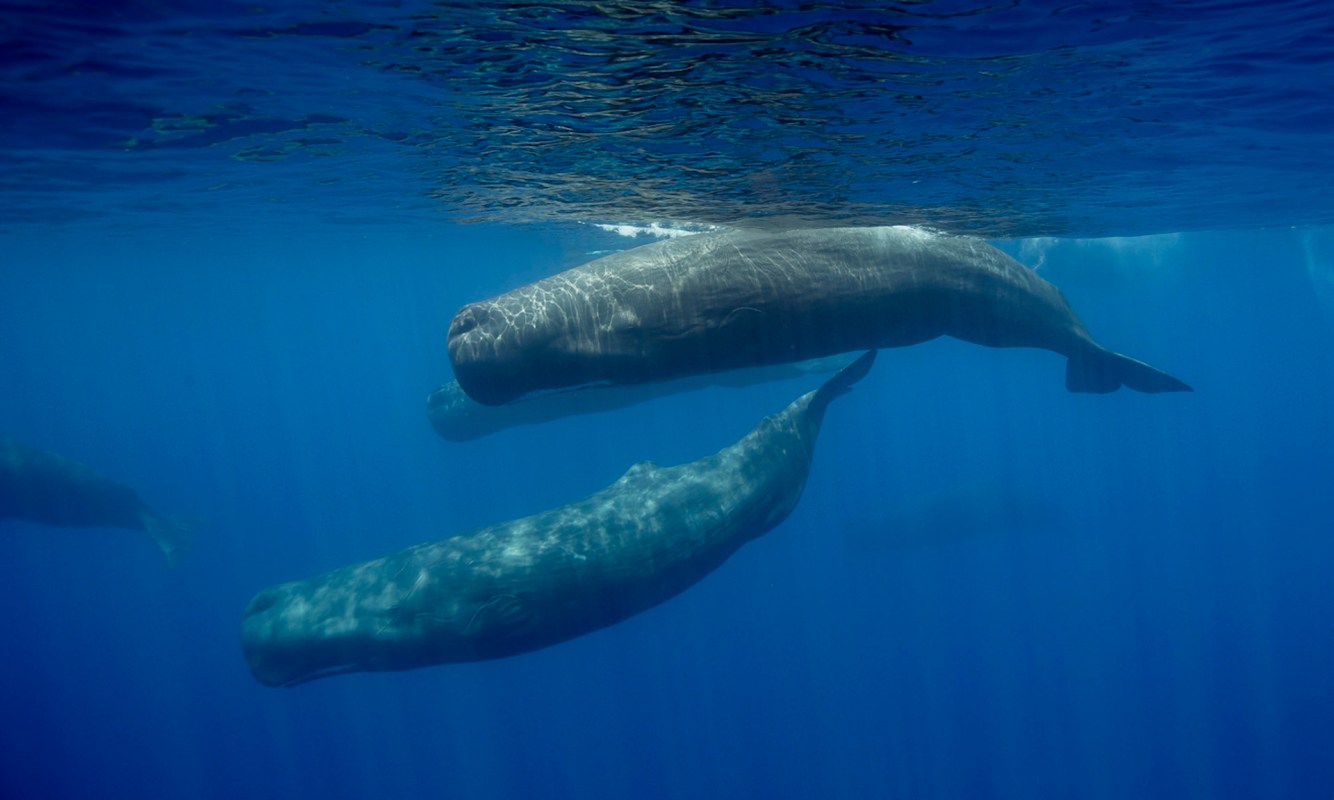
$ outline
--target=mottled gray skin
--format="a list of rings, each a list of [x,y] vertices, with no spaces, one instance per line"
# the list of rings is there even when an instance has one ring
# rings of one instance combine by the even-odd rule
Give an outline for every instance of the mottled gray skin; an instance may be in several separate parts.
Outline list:
[[[1144,392],[1189,391],[1188,385],[1149,366],[1101,347],[1091,337],[1057,288],[982,240],[898,227],[725,232],[672,239],[611,255],[488,300],[464,306],[452,320],[447,345],[458,383],[477,402],[496,406],[539,391],[600,384],[637,384],[740,368],[792,362],[858,350],[912,345],[944,335],[987,346],[1043,348],[1068,356],[1067,387],[1074,392],[1111,392],[1123,385]]]
[[[846,366],[853,360],[850,354],[794,364],[696,376],[654,384],[599,387],[587,392],[563,392],[535,396],[501,406],[487,406],[472,400],[455,381],[440,385],[427,398],[427,417],[434,430],[444,439],[459,442],[477,439],[514,427],[545,422],[570,416],[603,412],[627,407],[676,394],[712,387],[747,386],[762,382],[791,379],[815,372],[831,372]]]
[[[418,545],[378,559],[263,590],[249,604],[242,623],[243,652],[256,678],[267,685],[287,686],[330,675],[358,671],[411,669],[430,665],[498,658],[542,648],[613,624],[667,600],[702,579],[748,541],[773,528],[791,512],[804,488],[826,405],[867,373],[875,354],[867,353],[820,388],[766,419],[740,441],[705,459],[669,468],[641,462],[607,488],[570,505],[462,535]]]
[[[196,523],[190,520],[161,516],[148,507],[135,491],[86,466],[52,452],[31,447],[6,437],[0,437],[0,519],[20,519],[59,527],[116,527],[146,532],[159,545],[171,565],[175,565],[191,544]]]

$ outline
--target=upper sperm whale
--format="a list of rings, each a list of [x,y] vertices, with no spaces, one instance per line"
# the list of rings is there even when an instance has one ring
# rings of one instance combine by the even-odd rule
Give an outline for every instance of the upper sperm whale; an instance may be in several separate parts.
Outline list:
[[[641,384],[733,369],[793,362],[851,351],[912,345],[944,335],[987,346],[1044,348],[1068,357],[1066,384],[1069,391],[1107,393],[1124,386],[1143,392],[1191,391],[1187,384],[1142,362],[1104,348],[1091,337],[1058,288],[983,240],[897,226],[773,231],[741,230],[672,239],[617,253],[458,310],[449,328],[448,349],[458,383],[477,402],[496,406],[536,392],[585,386]]]

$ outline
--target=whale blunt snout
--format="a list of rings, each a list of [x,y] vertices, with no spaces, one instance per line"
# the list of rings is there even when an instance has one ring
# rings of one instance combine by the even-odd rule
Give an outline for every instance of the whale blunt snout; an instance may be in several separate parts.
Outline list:
[[[294,686],[322,676],[355,670],[355,662],[348,657],[354,652],[348,643],[322,633],[303,610],[301,602],[295,602],[282,585],[263,590],[252,599],[243,616],[241,638],[243,655],[254,677],[266,686],[281,687]]]
[[[496,315],[492,307],[485,303],[473,303],[461,308],[451,321],[447,338],[447,348],[457,383],[466,395],[476,402],[485,405],[502,405],[519,397],[523,391],[511,388],[517,372],[505,352],[515,350],[512,341],[507,347],[503,340],[491,332],[492,323]]]
[[[419,648],[420,633],[413,625],[402,625],[403,618],[392,609],[381,609],[377,603],[380,592],[371,569],[371,600],[359,594],[356,585],[368,582],[364,564],[360,569],[340,570],[317,578],[269,587],[256,594],[246,608],[241,623],[242,654],[256,680],[272,687],[290,687],[322,677],[350,672],[410,667]]]
[[[241,617],[242,653],[255,679],[268,686],[292,686],[322,677],[346,672],[412,668],[419,655],[423,631],[398,610],[402,592],[396,581],[406,562],[381,558],[332,570],[321,575],[268,587],[255,594]]]
[[[243,615],[241,637],[243,655],[254,677],[266,686],[287,686],[294,675],[278,652],[276,631],[280,597],[277,587],[271,587],[260,592],[252,598]]]

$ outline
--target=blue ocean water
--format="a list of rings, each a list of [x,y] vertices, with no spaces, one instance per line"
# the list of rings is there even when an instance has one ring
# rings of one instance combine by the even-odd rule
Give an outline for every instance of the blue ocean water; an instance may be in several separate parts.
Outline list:
[[[4,4],[0,29],[0,433],[70,456],[133,486],[158,510],[208,520],[190,557],[174,571],[141,534],[0,522],[0,797],[370,797],[1334,797],[1334,646],[1331,642],[1334,452],[1334,204],[1330,201],[1334,31],[1321,3],[1086,4],[921,2],[869,8],[836,4],[333,3],[276,7],[204,2]],[[685,463],[728,445],[821,378],[704,391],[450,444],[425,421],[425,395],[451,376],[443,336],[458,306],[640,242],[587,223],[714,224],[917,223],[984,235],[1058,285],[1099,340],[1189,381],[1192,395],[1067,394],[1061,358],[1043,351],[991,350],[946,339],[882,353],[872,374],[830,409],[805,494],[791,517],[681,596],[617,626],[545,650],[500,661],[328,678],[287,690],[260,686],[240,655],[239,616],[260,588],[567,503],[606,486],[634,462]]]

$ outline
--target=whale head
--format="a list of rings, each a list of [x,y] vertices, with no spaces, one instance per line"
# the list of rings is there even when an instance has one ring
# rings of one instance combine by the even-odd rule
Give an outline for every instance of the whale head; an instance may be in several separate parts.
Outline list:
[[[388,559],[377,559],[306,579],[268,587],[254,596],[243,614],[241,638],[244,656],[256,679],[269,686],[294,686],[318,678],[350,672],[407,669],[420,665],[425,657],[423,641],[448,644],[448,631],[430,630],[440,621],[420,614],[404,600],[413,597],[415,591],[408,578],[413,570]]]
[[[623,353],[614,342],[602,339],[598,332],[607,327],[626,324],[616,312],[590,311],[588,319],[572,317],[559,293],[551,291],[543,284],[536,284],[494,299],[465,305],[453,316],[446,343],[458,386],[477,403],[490,406],[502,405],[529,395],[605,383],[609,372],[633,381],[635,371],[644,368],[633,345]]]
[[[540,355],[549,351],[554,334],[549,325],[532,314],[506,314],[503,306],[495,300],[466,304],[455,315],[450,324],[447,340],[448,353],[459,385],[470,398],[484,405],[501,405],[516,399],[542,384],[538,380],[544,362],[550,363]]]
[[[461,565],[452,544],[458,536],[307,578],[270,587],[254,596],[243,615],[241,636],[244,657],[257,680],[269,686],[293,686],[326,676],[365,671],[407,670],[429,665],[504,656],[524,650],[531,611],[515,594],[499,592],[486,580],[474,580],[471,566]],[[445,563],[460,565],[457,570],[440,566]]]

